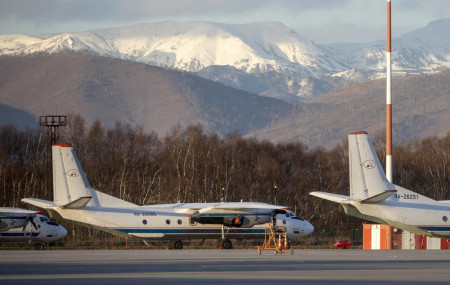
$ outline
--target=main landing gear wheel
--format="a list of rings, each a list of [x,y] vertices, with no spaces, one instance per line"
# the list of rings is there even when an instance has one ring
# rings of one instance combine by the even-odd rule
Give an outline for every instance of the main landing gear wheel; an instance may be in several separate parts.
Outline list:
[[[38,243],[34,245],[34,248],[37,250],[44,250],[45,247],[44,244],[43,244]]]
[[[232,242],[228,239],[221,239],[219,244],[221,248],[226,249],[231,249],[232,247]]]
[[[176,249],[180,250],[183,249],[183,242],[180,240],[173,240],[175,241],[171,241],[170,246],[171,249]]]

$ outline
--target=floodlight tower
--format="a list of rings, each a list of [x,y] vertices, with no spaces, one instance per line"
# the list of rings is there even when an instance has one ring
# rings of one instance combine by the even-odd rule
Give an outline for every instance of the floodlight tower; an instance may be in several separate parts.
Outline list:
[[[388,181],[392,183],[393,178],[392,169],[392,108],[391,85],[391,1],[387,0],[387,49],[386,53],[387,67],[386,92],[386,176]]]
[[[62,126],[66,126],[67,124],[67,116],[61,115],[49,115],[45,116],[40,116],[40,126],[46,126],[50,137],[50,141],[51,142],[47,141],[51,145],[58,143],[59,137],[59,127]]]
[[[39,121],[40,126],[47,127],[46,144],[46,152],[47,156],[45,181],[44,181],[46,189],[50,189],[49,181],[53,181],[50,179],[51,169],[51,146],[59,142],[59,127],[66,126],[67,124],[67,116],[61,115],[48,115],[46,116],[40,116]]]

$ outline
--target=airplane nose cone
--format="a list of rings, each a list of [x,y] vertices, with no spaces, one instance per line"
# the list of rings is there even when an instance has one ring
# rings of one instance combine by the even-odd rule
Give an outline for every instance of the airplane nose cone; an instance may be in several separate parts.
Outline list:
[[[66,236],[67,235],[67,231],[64,227],[60,226],[59,225],[58,238],[62,238]]]
[[[305,231],[305,235],[308,235],[312,233],[313,231],[314,233],[314,227],[311,223],[307,222],[306,221]]]

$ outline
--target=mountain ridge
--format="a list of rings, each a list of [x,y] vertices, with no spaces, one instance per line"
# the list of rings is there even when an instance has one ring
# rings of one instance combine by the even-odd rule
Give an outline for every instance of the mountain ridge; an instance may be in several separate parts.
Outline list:
[[[279,22],[261,22],[245,24],[232,24],[208,22],[168,22],[146,23],[114,28],[98,29],[85,32],[67,33],[34,37],[22,35],[0,35],[0,55],[22,55],[47,53],[52,54],[67,51],[82,52],[140,62],[152,65],[197,73],[202,77],[233,87],[251,92],[259,90],[258,94],[285,100],[308,100],[350,84],[381,78],[385,77],[385,41],[380,41],[358,44],[339,44],[317,45],[297,33]],[[450,41],[446,36],[450,28],[450,18],[432,22],[427,26],[394,39],[392,52],[393,74],[399,76],[436,72],[450,67]]]
[[[273,142],[286,142],[298,140],[310,147],[322,146],[329,148],[341,142],[350,131],[365,130],[372,134],[377,134],[384,129],[385,105],[385,80],[377,80],[353,85],[331,92],[306,103],[291,103],[246,92],[197,77],[189,73],[156,67],[134,62],[85,54],[65,53],[56,55],[0,56],[0,102],[4,109],[22,111],[20,117],[30,113],[36,116],[58,113],[65,114],[72,112],[81,114],[89,124],[98,119],[107,127],[115,125],[116,121],[142,126],[145,131],[153,131],[162,137],[176,125],[184,126],[201,123],[207,131],[213,131],[221,135],[237,131],[242,135],[259,139],[267,139]],[[444,135],[449,131],[450,111],[450,69],[439,73],[409,77],[397,77],[393,79],[393,106],[394,142],[400,142],[433,135]],[[5,123],[3,112],[0,118]]]
[[[72,112],[79,113],[85,117],[88,123],[99,119],[105,126],[112,126],[118,121],[135,125],[142,125],[146,131],[154,131],[163,137],[176,124],[185,125],[202,123],[207,130],[214,130],[221,134],[237,130],[244,133],[256,128],[261,128],[290,112],[291,106],[285,102],[275,99],[260,96],[226,86],[183,72],[161,68],[134,62],[84,54],[67,53],[54,55],[38,55],[18,57],[0,56],[0,103],[29,112],[37,116],[56,112],[66,114]],[[240,124],[235,124],[235,120],[240,120]]]
[[[260,139],[272,139],[276,138],[275,142],[300,140],[311,147],[319,145],[329,148],[333,147],[341,142],[350,132],[364,130],[371,134],[384,136],[385,126],[385,80],[379,79],[358,84],[351,85],[331,92],[302,105],[299,111],[268,128],[246,135]],[[408,77],[399,77],[393,78],[392,85],[393,103],[393,137],[394,143],[400,143],[430,136],[445,136],[450,130],[450,84],[450,70],[445,70],[434,74],[425,74]]]

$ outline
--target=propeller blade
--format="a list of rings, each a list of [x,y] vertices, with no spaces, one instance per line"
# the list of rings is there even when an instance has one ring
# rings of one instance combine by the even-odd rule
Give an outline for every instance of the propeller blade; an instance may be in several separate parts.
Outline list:
[[[34,230],[38,230],[38,228],[34,220],[35,214],[34,216],[30,216],[27,218],[27,222],[23,228],[22,232],[23,230],[24,232],[29,223],[33,224],[31,225],[36,229]]]
[[[38,228],[34,220],[34,217],[30,217],[30,220],[33,226],[37,231],[38,229]]]

